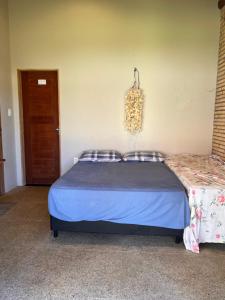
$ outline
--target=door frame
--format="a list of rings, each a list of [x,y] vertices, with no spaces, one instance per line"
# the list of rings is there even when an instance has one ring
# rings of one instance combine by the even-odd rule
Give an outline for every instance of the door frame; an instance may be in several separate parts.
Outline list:
[[[1,178],[0,183],[0,196],[5,194],[5,179],[4,174],[5,176],[4,167],[4,161],[5,161],[4,157],[3,148],[2,131],[1,113],[1,108],[0,111],[0,154],[1,152],[0,162],[1,166],[0,171],[1,175],[0,173]]]
[[[57,74],[58,95],[58,108],[59,128],[61,128],[60,107],[60,103],[59,74],[59,70],[57,69],[36,69],[30,68],[32,69],[17,69],[17,73],[18,91],[18,98],[19,118],[20,139],[21,156],[20,159],[21,159],[22,173],[22,179],[23,185],[26,185],[26,178],[25,157],[25,147],[24,128],[23,107],[22,86],[22,81],[21,76],[22,72],[27,71],[41,71],[45,72],[46,71],[55,71]],[[59,138],[59,172],[61,175],[61,131],[60,129]]]

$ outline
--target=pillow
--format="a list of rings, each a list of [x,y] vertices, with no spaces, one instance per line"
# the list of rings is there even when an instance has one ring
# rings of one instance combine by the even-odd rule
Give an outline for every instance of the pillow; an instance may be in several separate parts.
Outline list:
[[[131,151],[133,152],[128,152],[123,155],[123,160],[126,161],[144,161],[159,162],[163,162],[165,158],[163,154],[159,152],[155,151]]]
[[[225,160],[224,162],[220,157],[220,156],[212,154],[212,155],[209,156],[209,158],[210,158],[217,161],[221,164],[224,165],[225,164]]]
[[[79,158],[79,161],[83,161],[100,162],[118,162],[122,160],[122,156],[121,155],[118,151],[112,150],[88,150],[82,152]]]

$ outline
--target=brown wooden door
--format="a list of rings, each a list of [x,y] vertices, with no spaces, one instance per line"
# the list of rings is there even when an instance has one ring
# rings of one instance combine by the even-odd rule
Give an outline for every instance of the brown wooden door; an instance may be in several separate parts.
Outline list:
[[[2,140],[2,136],[1,119],[1,114],[0,116],[0,195],[4,194],[5,190],[4,181],[4,161],[5,161],[3,157]]]
[[[59,176],[60,171],[59,162],[59,122],[58,99],[58,82],[57,71],[21,71],[22,98],[23,106],[24,141],[25,155],[26,184],[31,185],[52,184]]]

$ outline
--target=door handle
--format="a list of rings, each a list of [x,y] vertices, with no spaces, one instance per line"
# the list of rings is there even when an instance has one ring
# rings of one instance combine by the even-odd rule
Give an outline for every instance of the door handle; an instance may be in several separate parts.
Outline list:
[[[59,134],[60,132],[60,128],[56,128],[57,133]]]
[[[3,158],[1,160],[0,158],[0,163],[3,163],[7,160]]]

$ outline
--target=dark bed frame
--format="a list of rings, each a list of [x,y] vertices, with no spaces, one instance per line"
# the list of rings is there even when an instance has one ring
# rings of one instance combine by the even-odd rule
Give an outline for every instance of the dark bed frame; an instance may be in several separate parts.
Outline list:
[[[160,227],[148,226],[129,224],[124,224],[116,223],[105,221],[85,221],[73,222],[63,221],[56,218],[50,215],[50,227],[52,231],[55,238],[58,237],[58,232],[61,231],[84,232],[87,233],[105,233],[116,234],[139,235],[151,235],[170,236],[174,236],[177,244],[183,240],[183,229],[172,229]]]

